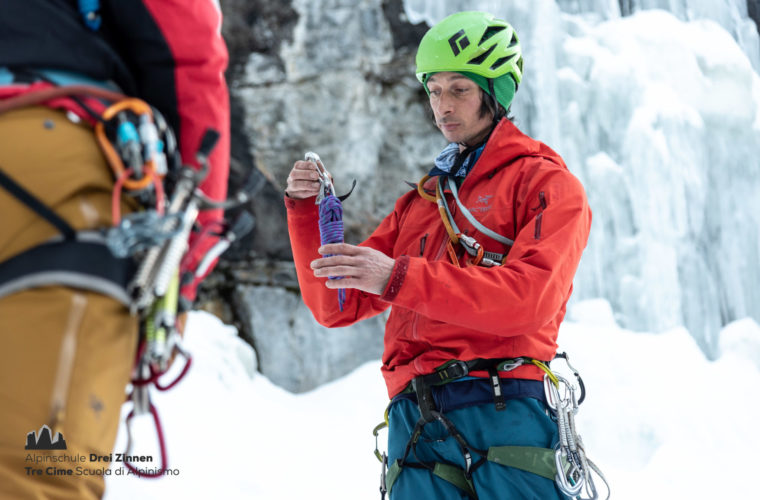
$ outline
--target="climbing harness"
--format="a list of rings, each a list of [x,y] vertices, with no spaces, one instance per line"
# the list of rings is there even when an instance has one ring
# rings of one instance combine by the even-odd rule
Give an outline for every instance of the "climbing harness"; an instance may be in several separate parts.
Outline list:
[[[465,362],[456,360],[445,364],[431,374],[415,377],[404,392],[415,392],[420,415],[400,459],[389,464],[387,453],[379,451],[378,433],[389,425],[389,405],[384,414],[384,420],[373,429],[375,440],[375,455],[381,463],[381,479],[380,488],[381,500],[389,493],[404,467],[427,469],[434,475],[454,485],[470,498],[478,499],[471,476],[475,470],[488,461],[526,471],[554,481],[564,494],[580,500],[595,500],[599,498],[591,473],[596,473],[606,485],[609,499],[609,485],[598,467],[586,457],[584,447],[575,427],[574,417],[580,404],[585,397],[585,387],[579,374],[569,363],[566,353],[560,353],[555,358],[563,358],[573,372],[581,388],[580,400],[575,399],[575,387],[564,378],[551,370],[548,363],[528,357],[521,357],[495,360],[479,359]],[[544,391],[553,420],[557,422],[559,433],[559,442],[554,449],[529,446],[493,446],[486,450],[473,447],[444,413],[436,408],[432,395],[431,387],[462,379],[474,371],[487,370],[492,384],[494,403],[498,412],[506,408],[497,373],[511,370],[527,364],[535,365],[544,371]],[[464,468],[441,462],[426,462],[419,459],[416,448],[425,424],[438,420],[457,444],[464,460]],[[416,458],[414,462],[408,461],[410,454]],[[585,491],[586,497],[579,496]]]
[[[343,210],[342,203],[351,193],[356,183],[355,180],[349,193],[339,198],[336,194],[331,175],[330,175],[319,156],[313,152],[307,152],[304,159],[311,162],[316,166],[319,177],[320,187],[315,203],[319,206],[319,226],[321,245],[344,242]],[[339,308],[342,312],[346,299],[346,293],[345,288],[339,288],[338,295]],[[343,279],[339,276],[331,276],[327,279],[336,280]],[[328,257],[333,255],[325,255]]]
[[[506,253],[502,254],[485,251],[484,247],[472,236],[463,233],[459,228],[452,215],[444,194],[444,181],[451,192],[458,207],[467,220],[481,233],[506,246],[511,247],[514,241],[491,230],[478,221],[460,200],[455,180],[450,176],[439,176],[436,185],[434,196],[427,193],[423,186],[431,178],[426,174],[417,185],[417,192],[424,199],[436,203],[449,239],[447,243],[447,251],[451,261],[456,266],[460,265],[454,248],[455,244],[461,244],[470,257],[472,265],[477,265],[488,267],[503,265],[506,260]]]

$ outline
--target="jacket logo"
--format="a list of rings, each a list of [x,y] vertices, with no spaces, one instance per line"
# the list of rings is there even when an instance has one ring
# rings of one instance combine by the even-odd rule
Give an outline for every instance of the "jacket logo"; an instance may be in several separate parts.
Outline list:
[[[478,195],[476,202],[476,206],[470,209],[471,212],[484,213],[488,212],[491,208],[490,203],[494,195]]]
[[[470,44],[468,39],[465,34],[464,30],[462,29],[448,39],[448,41],[452,49],[454,56],[456,56]]]

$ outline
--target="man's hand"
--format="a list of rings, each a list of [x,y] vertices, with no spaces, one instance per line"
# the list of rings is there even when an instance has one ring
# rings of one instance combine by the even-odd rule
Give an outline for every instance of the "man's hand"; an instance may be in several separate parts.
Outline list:
[[[287,186],[285,191],[288,197],[295,199],[304,199],[316,196],[319,192],[320,186],[318,170],[315,164],[309,161],[296,161],[293,167],[287,178]]]
[[[379,295],[385,290],[395,264],[395,260],[375,249],[342,243],[322,245],[318,250],[319,254],[332,256],[311,261],[311,267],[314,271],[314,275],[318,277],[343,276],[341,280],[327,280],[326,286],[333,289],[346,288],[352,288]]]

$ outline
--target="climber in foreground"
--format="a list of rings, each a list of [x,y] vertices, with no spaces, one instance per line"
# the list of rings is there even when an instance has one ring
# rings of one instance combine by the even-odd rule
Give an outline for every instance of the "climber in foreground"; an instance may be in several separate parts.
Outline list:
[[[224,75],[229,55],[220,30],[222,19],[217,1],[205,0],[164,1],[78,0],[3,0],[0,16],[0,395],[0,499],[101,499],[105,493],[104,457],[138,454],[155,442],[158,448],[148,463],[115,460],[137,475],[159,478],[169,464],[157,412],[148,391],[176,384],[160,377],[174,358],[188,369],[191,361],[178,339],[199,284],[213,267],[210,259],[226,228],[222,210],[198,199],[225,200],[229,165],[229,95]],[[125,449],[114,449],[128,383],[131,399],[126,429],[133,415],[152,420],[156,431],[131,434]]]
[[[394,499],[509,498],[568,498],[587,476],[582,447],[558,446],[558,421],[568,415],[555,409],[564,404],[556,391],[544,388],[560,386],[547,365],[555,357],[557,335],[572,288],[572,282],[590,231],[591,214],[583,188],[554,150],[522,133],[509,118],[510,105],[523,75],[523,59],[517,35],[509,24],[483,12],[462,12],[449,16],[430,29],[422,39],[416,57],[416,75],[427,93],[437,127],[449,143],[418,187],[397,199],[394,209],[367,240],[357,246],[344,243],[320,245],[315,199],[325,184],[313,161],[296,161],[288,177],[285,200],[291,243],[303,299],[319,322],[328,327],[344,327],[392,308],[386,326],[382,371],[392,400],[387,413],[389,435],[387,465],[380,491]],[[342,305],[336,299],[335,288],[347,291]],[[555,457],[569,469],[558,474]]]

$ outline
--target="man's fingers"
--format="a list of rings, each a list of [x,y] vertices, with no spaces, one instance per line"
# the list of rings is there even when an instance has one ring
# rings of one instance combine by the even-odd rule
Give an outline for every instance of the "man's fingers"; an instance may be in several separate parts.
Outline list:
[[[333,255],[329,257],[324,257],[311,261],[311,269],[321,269],[339,266],[350,266],[355,267],[356,262],[354,256],[342,255]]]
[[[288,183],[287,191],[291,192],[318,191],[319,187],[319,181],[303,180],[293,180]]]
[[[348,276],[355,277],[359,275],[358,270],[359,271],[356,267],[345,265],[337,265],[323,268],[319,268],[314,270],[314,275],[318,277],[344,276]]]
[[[333,255],[337,254],[346,255],[357,255],[362,252],[362,248],[355,245],[351,245],[346,243],[335,243],[331,244],[325,244],[318,248],[318,252],[322,255]]]
[[[317,168],[315,164],[309,161],[299,160],[294,163],[294,169],[297,170],[312,170],[316,172]]]
[[[331,289],[352,288],[360,288],[360,283],[358,279],[345,277],[345,278],[333,280],[326,280],[325,285],[326,287]]]

